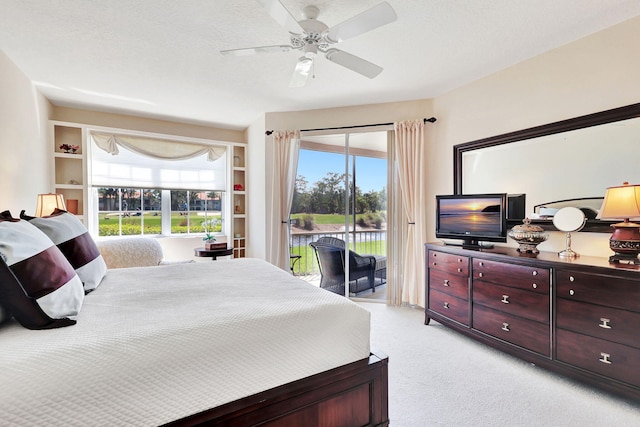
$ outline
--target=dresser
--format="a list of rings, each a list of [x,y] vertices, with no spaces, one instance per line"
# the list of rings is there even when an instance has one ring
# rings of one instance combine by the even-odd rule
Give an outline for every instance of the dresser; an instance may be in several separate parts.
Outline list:
[[[609,264],[606,258],[582,257],[572,260],[560,259],[556,253],[521,254],[515,248],[499,247],[478,250],[429,242],[426,246],[426,296],[425,325],[432,319],[459,332],[527,361],[570,377],[635,400],[640,399],[640,268],[636,266]]]

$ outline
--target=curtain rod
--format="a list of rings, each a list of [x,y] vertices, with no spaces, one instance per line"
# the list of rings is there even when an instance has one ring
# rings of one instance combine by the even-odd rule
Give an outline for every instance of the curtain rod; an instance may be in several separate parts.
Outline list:
[[[348,129],[369,127],[386,126],[392,125],[395,123],[380,123],[376,124],[371,124],[355,126],[332,127],[326,128],[306,129],[302,129],[301,132],[316,131],[337,130],[341,130]],[[438,120],[434,117],[424,118],[423,121],[426,125],[427,122],[433,123]],[[271,130],[268,130],[264,132],[267,136],[272,134],[275,131]]]

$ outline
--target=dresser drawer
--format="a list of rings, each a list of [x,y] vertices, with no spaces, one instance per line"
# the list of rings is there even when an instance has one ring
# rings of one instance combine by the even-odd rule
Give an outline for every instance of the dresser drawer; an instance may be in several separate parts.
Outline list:
[[[468,326],[469,324],[469,305],[468,301],[432,289],[429,293],[429,304],[428,302],[429,309],[448,318],[464,324]]]
[[[465,300],[468,300],[468,277],[456,275],[446,271],[431,269],[429,271],[429,288],[443,292],[447,294],[452,295]]]
[[[467,257],[455,255],[437,251],[430,250],[428,256],[429,264],[429,268],[441,270],[450,272],[450,273],[462,276],[468,276],[469,270],[469,258]]]
[[[563,298],[591,303],[633,311],[640,312],[640,281],[601,275],[583,273],[567,270],[557,270],[556,274],[557,286],[557,296]]]
[[[510,315],[503,312],[491,309],[478,304],[474,304],[473,309],[473,328],[503,340],[546,356],[550,356],[550,329],[549,325]]]
[[[478,280],[473,280],[473,302],[480,304],[493,309],[529,319],[539,322],[549,324],[550,314],[550,300],[549,296],[516,288],[502,286]]]
[[[614,379],[640,386],[640,350],[620,344],[613,343],[609,341],[591,337],[562,329],[557,329],[557,342],[556,359]]]
[[[640,313],[631,312],[614,308],[584,303],[558,298],[556,302],[556,318],[558,327],[591,336],[635,347],[640,348],[640,334],[638,330],[640,323]]]
[[[479,279],[490,282],[523,289],[548,295],[549,291],[550,274],[548,269],[485,260],[473,258],[473,279]]]

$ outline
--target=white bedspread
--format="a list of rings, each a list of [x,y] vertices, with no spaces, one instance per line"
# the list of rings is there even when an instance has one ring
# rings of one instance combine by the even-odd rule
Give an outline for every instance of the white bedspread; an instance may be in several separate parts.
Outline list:
[[[55,330],[29,331],[16,324],[0,326],[0,425],[61,425],[68,426],[107,425],[157,425],[367,357],[369,353],[369,312],[346,299],[308,284],[263,261],[254,259],[238,259],[196,263],[111,270],[98,289],[86,297],[76,325]]]

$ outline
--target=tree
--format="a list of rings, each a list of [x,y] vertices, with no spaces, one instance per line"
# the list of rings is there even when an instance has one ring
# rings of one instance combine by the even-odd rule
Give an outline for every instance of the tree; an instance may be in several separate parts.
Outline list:
[[[310,195],[307,188],[308,182],[304,176],[299,175],[296,179],[293,196],[292,203],[291,213],[311,213],[311,206],[310,199],[311,201]]]

